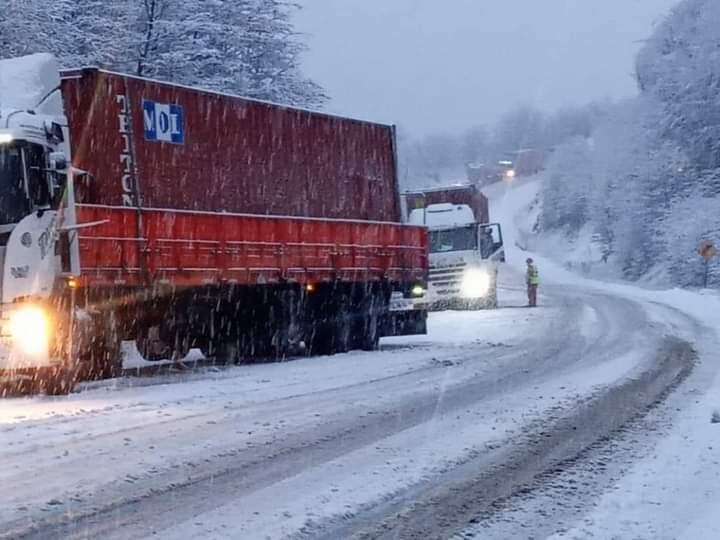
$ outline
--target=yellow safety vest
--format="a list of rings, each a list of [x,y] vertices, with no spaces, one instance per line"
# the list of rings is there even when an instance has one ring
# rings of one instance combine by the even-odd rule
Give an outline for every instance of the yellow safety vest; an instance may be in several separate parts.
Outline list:
[[[534,264],[528,268],[527,273],[527,281],[529,285],[535,286],[539,285],[539,273],[537,268]]]

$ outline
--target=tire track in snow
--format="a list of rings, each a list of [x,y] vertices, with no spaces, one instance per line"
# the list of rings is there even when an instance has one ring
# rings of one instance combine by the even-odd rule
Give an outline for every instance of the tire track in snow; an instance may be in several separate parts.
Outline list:
[[[686,342],[670,339],[659,353],[658,361],[641,374],[598,395],[549,425],[540,426],[533,432],[515,440],[511,449],[499,455],[481,457],[449,472],[445,478],[435,478],[432,482],[407,491],[387,504],[367,511],[357,519],[333,524],[320,524],[299,536],[304,538],[396,539],[420,540],[445,539],[473,523],[488,519],[504,500],[523,494],[545,473],[570,465],[600,441],[609,439],[625,425],[641,416],[661,401],[690,375],[696,359],[692,346]]]

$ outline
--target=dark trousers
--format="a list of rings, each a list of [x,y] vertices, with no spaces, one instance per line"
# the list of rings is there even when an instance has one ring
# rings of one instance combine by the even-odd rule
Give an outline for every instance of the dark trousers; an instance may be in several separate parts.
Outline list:
[[[532,285],[528,284],[527,288],[528,298],[528,302],[530,307],[537,307],[537,295],[538,285]]]

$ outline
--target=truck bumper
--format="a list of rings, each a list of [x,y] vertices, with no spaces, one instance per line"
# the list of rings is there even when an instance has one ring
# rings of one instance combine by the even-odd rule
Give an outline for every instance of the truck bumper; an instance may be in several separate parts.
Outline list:
[[[463,281],[467,267],[462,265],[455,268],[438,270],[431,270],[431,275],[427,297],[430,311],[495,309],[498,305],[497,298],[497,269],[490,267],[474,267],[487,275],[488,283],[487,289],[484,295],[479,297],[469,298],[463,292]]]
[[[473,310],[493,309],[497,308],[497,296],[495,294],[477,299],[467,299],[460,297],[451,297],[435,300],[431,302],[429,307],[430,311],[458,310],[475,311]]]
[[[385,337],[427,334],[427,327],[428,305],[424,299],[416,298],[406,298],[400,293],[394,293],[390,302],[390,310],[387,317],[383,322],[381,330],[381,336]]]
[[[381,335],[384,337],[416,335],[421,334],[427,334],[427,320],[428,314],[426,310],[410,310],[406,311],[391,311],[383,327]]]

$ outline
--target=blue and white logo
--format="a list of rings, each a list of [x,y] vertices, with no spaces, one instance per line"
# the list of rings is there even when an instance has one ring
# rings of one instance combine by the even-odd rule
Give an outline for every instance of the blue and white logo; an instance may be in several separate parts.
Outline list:
[[[144,131],[146,140],[151,141],[160,141],[180,144],[184,144],[184,117],[183,108],[176,104],[170,104],[158,103],[151,101],[143,100]]]

